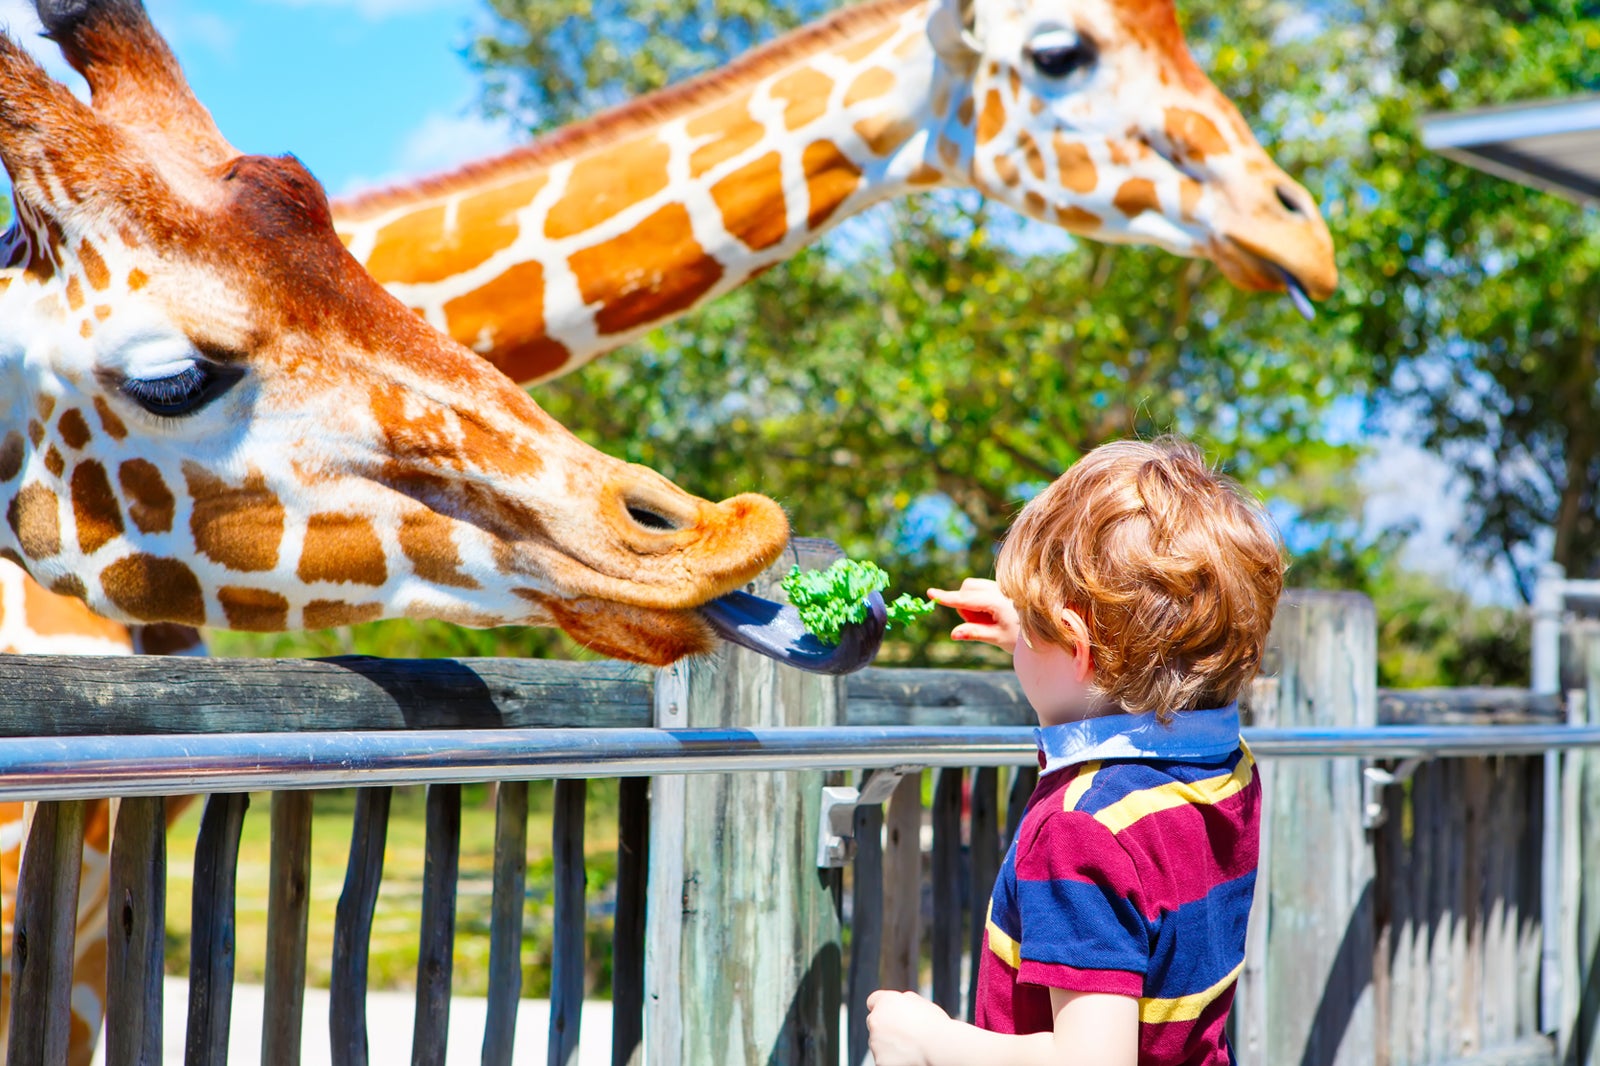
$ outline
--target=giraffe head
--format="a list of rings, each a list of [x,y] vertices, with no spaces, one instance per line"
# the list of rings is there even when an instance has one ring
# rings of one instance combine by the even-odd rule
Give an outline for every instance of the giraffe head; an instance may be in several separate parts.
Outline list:
[[[966,183],[1032,217],[1102,241],[1151,243],[1183,255],[1209,257],[1237,285],[1248,289],[1289,291],[1302,311],[1332,293],[1337,280],[1331,237],[1312,197],[1266,154],[1233,104],[1203,74],[1189,53],[1171,0],[934,0],[927,28],[938,59],[932,103],[940,125],[928,162],[951,182]]]
[[[321,186],[295,159],[240,156],[217,131],[137,0],[63,0],[39,4],[44,25],[93,90],[86,106],[0,33],[0,157],[13,181],[17,221],[0,243],[0,552],[48,586],[117,619],[263,630],[324,627],[386,617],[434,617],[471,625],[558,624],[583,643],[616,657],[660,664],[709,647],[725,616],[724,599],[774,562],[787,544],[788,522],[775,502],[749,494],[715,504],[687,494],[654,472],[614,460],[578,441],[489,363],[439,334],[379,287],[338,242]]]

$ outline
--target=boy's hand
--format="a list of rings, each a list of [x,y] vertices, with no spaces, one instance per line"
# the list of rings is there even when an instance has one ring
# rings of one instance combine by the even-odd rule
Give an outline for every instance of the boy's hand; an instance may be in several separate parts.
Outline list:
[[[951,639],[984,642],[1000,648],[1009,654],[1014,654],[1020,633],[1019,617],[1015,607],[992,579],[966,578],[957,591],[934,589],[928,590],[928,598],[937,603],[957,610],[964,622],[951,631]]]
[[[915,993],[882,989],[872,993],[867,999],[868,1015],[869,1047],[876,1066],[927,1066],[932,1060],[928,1049],[936,1044],[951,1020],[944,1010]]]

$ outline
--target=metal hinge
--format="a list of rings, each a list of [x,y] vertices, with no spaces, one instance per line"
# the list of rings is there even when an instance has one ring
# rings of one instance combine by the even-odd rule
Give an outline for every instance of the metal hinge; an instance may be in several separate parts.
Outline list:
[[[1418,756],[1402,760],[1392,771],[1376,766],[1363,767],[1363,810],[1362,821],[1364,829],[1374,829],[1384,824],[1387,818],[1387,810],[1382,797],[1383,788],[1408,781],[1426,760]]]
[[[885,803],[905,775],[922,771],[918,766],[900,766],[869,771],[860,788],[845,786],[824,786],[822,790],[817,863],[819,868],[842,868],[850,862],[855,853],[854,818],[856,809],[861,806],[877,806]]]

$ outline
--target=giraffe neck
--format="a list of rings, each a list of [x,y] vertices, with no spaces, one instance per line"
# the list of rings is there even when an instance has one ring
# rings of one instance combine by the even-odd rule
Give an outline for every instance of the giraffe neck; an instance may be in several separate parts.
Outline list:
[[[340,236],[377,279],[436,326],[491,356],[512,378],[526,383],[559,375],[743,283],[755,274],[789,257],[852,213],[911,188],[942,183],[962,153],[939,129],[958,103],[928,36],[932,5],[926,0],[886,0],[842,13],[686,86],[659,93],[494,161],[412,187],[364,197],[339,211]]]

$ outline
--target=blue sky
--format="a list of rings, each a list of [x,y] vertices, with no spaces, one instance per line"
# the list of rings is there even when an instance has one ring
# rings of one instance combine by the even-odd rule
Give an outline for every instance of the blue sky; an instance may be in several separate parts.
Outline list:
[[[514,144],[513,130],[478,117],[479,79],[462,56],[466,45],[487,20],[485,6],[470,0],[146,0],[157,25],[173,45],[200,99],[212,110],[224,134],[245,152],[298,154],[334,195],[392,177],[433,171]],[[25,39],[38,30],[29,0],[0,0],[0,22]],[[50,42],[35,40],[35,53],[57,65]]]

